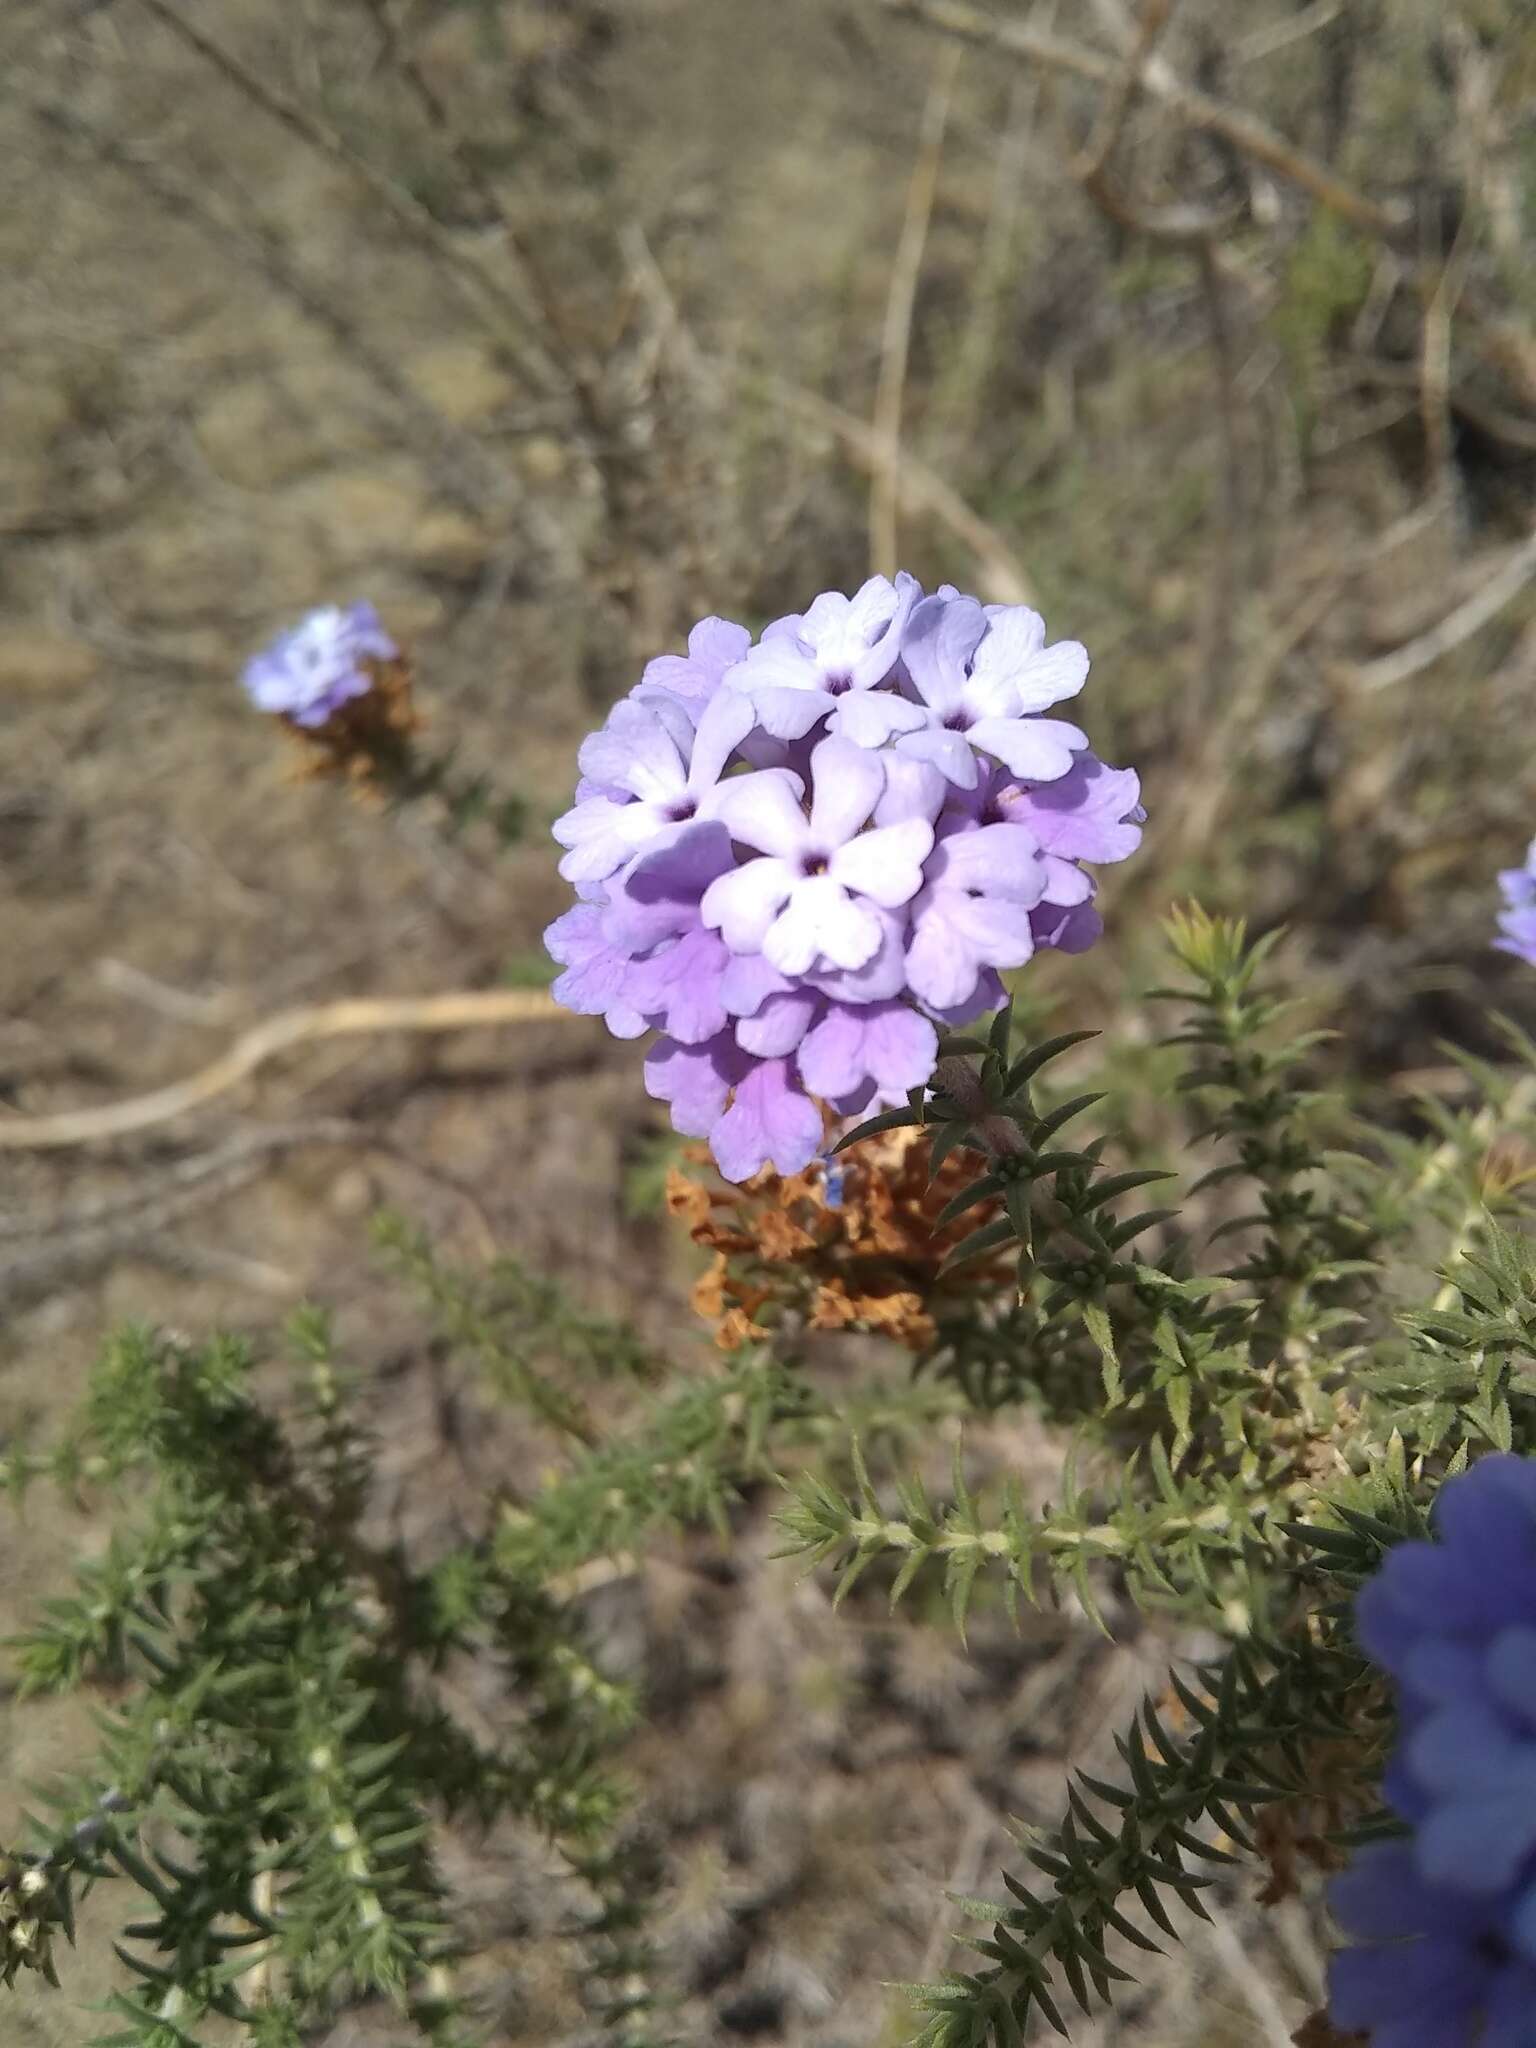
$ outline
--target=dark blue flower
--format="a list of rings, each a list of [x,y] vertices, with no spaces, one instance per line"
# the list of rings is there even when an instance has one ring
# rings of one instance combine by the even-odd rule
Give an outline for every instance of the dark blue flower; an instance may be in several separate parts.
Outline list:
[[[1339,1923],[1361,1943],[1333,1960],[1331,2015],[1341,2028],[1368,2030],[1374,2048],[1536,2048],[1536,1460],[1492,1455],[1443,1488],[1435,1510],[1436,1542],[1409,1542],[1393,1550],[1357,1602],[1357,1634],[1364,1650],[1396,1681],[1400,1740],[1385,1779],[1385,1796],[1411,1830],[1402,1841],[1368,1849],[1332,1890]]]

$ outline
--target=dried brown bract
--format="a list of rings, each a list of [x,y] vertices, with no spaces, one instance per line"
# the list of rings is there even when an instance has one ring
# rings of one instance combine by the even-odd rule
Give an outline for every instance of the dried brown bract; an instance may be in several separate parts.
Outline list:
[[[309,728],[286,716],[280,721],[302,750],[295,773],[298,780],[333,779],[347,781],[360,796],[379,804],[406,788],[411,776],[414,737],[424,723],[413,698],[411,669],[402,655],[393,659],[369,658],[360,663],[371,679],[370,689],[340,705],[322,725]]]
[[[667,1204],[714,1257],[694,1288],[694,1306],[715,1328],[722,1349],[735,1348],[793,1317],[808,1328],[880,1334],[920,1352],[933,1342],[949,1288],[939,1272],[948,1250],[999,1212],[995,1204],[971,1209],[956,1223],[936,1231],[936,1216],[971,1177],[965,1165],[948,1159],[930,1183],[928,1133],[907,1128],[873,1137],[839,1158],[840,1198],[829,1199],[828,1177],[820,1164],[788,1178],[766,1170],[738,1187],[716,1178],[704,1147],[689,1147],[685,1165],[669,1174]],[[956,1286],[968,1295],[991,1284],[1007,1285],[1013,1263],[1005,1257],[984,1265],[968,1264]]]

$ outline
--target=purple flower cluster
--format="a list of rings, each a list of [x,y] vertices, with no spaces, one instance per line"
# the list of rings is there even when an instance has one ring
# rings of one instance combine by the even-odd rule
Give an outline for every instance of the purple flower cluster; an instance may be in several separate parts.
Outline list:
[[[323,726],[343,704],[366,694],[373,685],[369,662],[398,660],[400,651],[384,629],[375,608],[365,601],[347,607],[329,606],[310,612],[297,626],[279,636],[245,665],[242,684],[258,709],[284,716],[307,730]]]
[[[1359,1944],[1333,1958],[1331,2016],[1338,2027],[1368,2031],[1373,2048],[1536,2048],[1536,1460],[1493,1454],[1444,1487],[1436,1503],[1436,1543],[1411,1542],[1394,1549],[1358,1601],[1357,1627],[1362,1646],[1397,1681],[1400,1738],[1385,1788],[1390,1804],[1412,1828],[1407,1839],[1368,1847],[1332,1889],[1335,1916]]]
[[[851,597],[830,591],[753,639],[744,628],[713,617],[693,628],[686,655],[660,657],[581,750],[577,802],[553,828],[580,901],[545,933],[562,973],[553,991],[573,1011],[603,1015],[617,1036],[662,1033],[645,1062],[648,1091],[668,1103],[678,1131],[708,1138],[723,1175],[739,1182],[769,1163],[785,1174],[803,1171],[823,1144],[823,1104],[841,1116],[900,1101],[934,1071],[938,1025],[968,1021],[1002,1000],[999,971],[1023,966],[1041,945],[1081,951],[1101,930],[1086,862],[1124,859],[1140,842],[1139,780],[1096,759],[1079,727],[1041,714],[1082,689],[1089,657],[1075,641],[1047,646],[1040,616],[1025,607],[985,606],[947,586],[926,598],[913,577],[871,578]]]
[[[1494,943],[1501,949],[1516,955],[1530,964],[1536,965],[1536,840],[1532,840],[1523,866],[1501,872],[1498,878],[1505,905],[1497,920],[1501,936]]]

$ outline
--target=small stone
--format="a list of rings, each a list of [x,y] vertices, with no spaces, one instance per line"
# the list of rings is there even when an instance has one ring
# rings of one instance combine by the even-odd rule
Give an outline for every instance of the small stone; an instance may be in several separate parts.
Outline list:
[[[43,694],[79,688],[91,680],[101,666],[98,652],[84,641],[47,631],[18,629],[0,636],[0,694]]]
[[[372,1174],[362,1166],[350,1166],[336,1175],[329,1189],[328,1204],[333,1214],[344,1219],[354,1219],[368,1214],[377,1204],[377,1191]]]
[[[407,365],[407,377],[423,399],[446,419],[461,426],[477,423],[506,406],[516,394],[511,376],[496,364],[487,350],[469,342],[444,342],[419,352]]]
[[[567,456],[563,444],[552,436],[535,434],[523,442],[518,454],[519,464],[528,480],[535,483],[552,483],[564,476],[567,466]]]
[[[438,508],[427,513],[417,527],[411,549],[412,557],[423,570],[452,579],[474,577],[484,565],[489,551],[489,540],[483,529],[466,514],[449,508]]]
[[[243,488],[261,490],[286,483],[316,467],[326,456],[311,420],[270,379],[236,385],[215,394],[194,420],[194,434],[211,467],[224,480]]]
[[[424,487],[419,473],[407,462],[335,470],[306,480],[285,497],[297,531],[307,531],[328,568],[340,571],[366,559],[407,556],[426,511]]]

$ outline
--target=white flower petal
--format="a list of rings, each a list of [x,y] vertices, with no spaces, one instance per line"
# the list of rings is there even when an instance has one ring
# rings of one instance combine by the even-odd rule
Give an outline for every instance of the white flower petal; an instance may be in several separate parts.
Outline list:
[[[799,800],[800,779],[784,769],[767,769],[732,778],[717,786],[710,805],[711,815],[726,824],[733,837],[763,853],[789,860],[803,851],[810,842],[810,830]]]
[[[804,976],[823,958],[833,966],[851,970],[863,966],[879,948],[882,928],[873,911],[855,903],[829,874],[798,880],[788,901],[762,941],[762,950],[769,963],[788,976]]]
[[[701,918],[706,926],[719,929],[726,944],[733,952],[750,953],[764,950],[764,939],[795,886],[797,878],[788,863],[769,858],[754,860],[716,879],[705,892],[701,902]]]
[[[933,846],[933,827],[923,819],[910,819],[864,833],[837,850],[829,865],[829,875],[844,887],[868,898],[886,908],[896,908],[912,899],[922,886],[922,864]],[[860,962],[839,963],[857,966]]]

